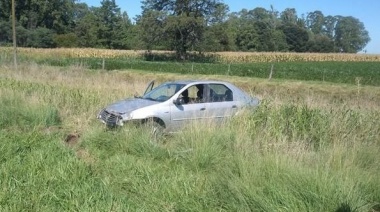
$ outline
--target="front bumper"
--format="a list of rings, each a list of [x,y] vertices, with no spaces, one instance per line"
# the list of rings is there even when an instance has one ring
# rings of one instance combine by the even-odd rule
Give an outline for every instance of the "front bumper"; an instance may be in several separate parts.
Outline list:
[[[106,125],[112,127],[119,126],[123,126],[123,119],[121,115],[116,114],[106,111],[108,110],[103,109],[98,115],[97,118]]]

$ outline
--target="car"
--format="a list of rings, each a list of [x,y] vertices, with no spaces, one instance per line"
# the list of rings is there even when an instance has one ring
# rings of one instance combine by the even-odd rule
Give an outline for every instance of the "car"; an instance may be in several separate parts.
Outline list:
[[[154,88],[154,81],[150,82],[145,91],[144,95],[122,100],[105,107],[98,113],[97,118],[108,127],[113,127],[122,126],[127,122],[131,122],[136,121],[140,123],[150,123],[154,131],[173,132],[180,131],[183,126],[191,122],[205,120],[219,122],[238,113],[242,108],[256,108],[259,104],[259,98],[252,97],[231,83],[222,81],[204,80],[182,80],[176,81],[166,82]]]

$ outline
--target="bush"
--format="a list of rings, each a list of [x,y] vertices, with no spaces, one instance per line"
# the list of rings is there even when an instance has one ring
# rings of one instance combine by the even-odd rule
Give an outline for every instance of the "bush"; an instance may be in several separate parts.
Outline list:
[[[67,48],[77,47],[78,45],[78,38],[75,33],[67,33],[69,34],[55,35],[54,38],[54,42],[55,42],[57,47],[69,47]]]
[[[27,44],[28,47],[41,48],[52,48],[56,46],[54,40],[53,41],[54,33],[52,30],[45,28],[41,27],[37,28],[37,29],[29,31],[29,34]]]

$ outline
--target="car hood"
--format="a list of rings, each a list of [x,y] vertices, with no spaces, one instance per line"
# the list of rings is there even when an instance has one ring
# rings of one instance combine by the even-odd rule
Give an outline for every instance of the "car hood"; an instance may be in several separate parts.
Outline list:
[[[116,102],[106,107],[105,110],[107,110],[109,112],[121,114],[129,113],[137,109],[139,109],[148,106],[160,103],[161,102],[158,102],[150,100],[138,98],[130,98],[132,99],[121,100],[123,101]]]

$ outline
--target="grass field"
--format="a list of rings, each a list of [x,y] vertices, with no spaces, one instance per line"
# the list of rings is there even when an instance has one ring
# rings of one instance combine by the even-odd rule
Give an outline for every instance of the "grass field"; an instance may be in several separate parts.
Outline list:
[[[43,65],[30,61],[23,61],[17,71],[13,70],[11,62],[2,62],[0,69],[0,211],[212,211],[380,211],[380,109],[380,87],[356,83],[330,83],[326,80],[303,81],[299,80],[265,79],[226,75],[179,74],[128,69],[108,71],[97,69],[89,69],[79,64],[62,67]],[[132,125],[108,132],[95,118],[99,109],[111,102],[143,92],[146,84],[152,79],[159,81],[190,78],[205,79],[218,79],[230,81],[263,101],[256,111],[247,111],[224,125],[207,127],[189,126],[181,133],[170,135],[158,142],[152,142],[149,134],[143,129]]]
[[[185,74],[224,75],[246,77],[283,79],[294,80],[313,81],[380,86],[380,55],[362,54],[338,54],[306,53],[266,53],[244,52],[230,52],[208,53],[200,54],[196,53],[192,54],[189,61],[179,61],[175,60],[175,53],[164,51],[158,51],[148,55],[142,51],[114,50],[88,49],[45,49],[19,48],[19,60],[27,62],[31,60],[40,65],[49,65],[66,67],[69,66],[79,66],[91,69],[114,70],[129,69],[144,70],[150,72],[159,72]],[[1,52],[0,57],[0,61],[13,61],[11,48],[0,47]]]

